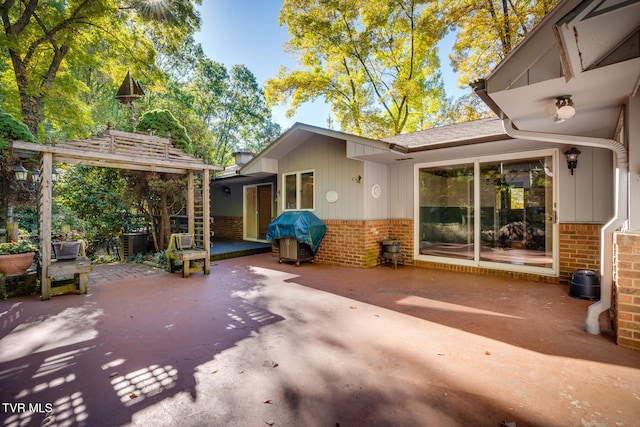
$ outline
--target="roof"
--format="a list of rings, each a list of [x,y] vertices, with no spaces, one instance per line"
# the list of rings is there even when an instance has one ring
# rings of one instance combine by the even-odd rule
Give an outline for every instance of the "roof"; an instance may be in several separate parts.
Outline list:
[[[442,126],[416,132],[388,137],[383,139],[387,143],[400,145],[406,147],[411,151],[420,151],[436,145],[440,148],[444,145],[451,146],[496,140],[505,138],[506,134],[503,128],[501,120],[495,117]]]
[[[184,152],[173,146],[170,139],[147,134],[126,132],[108,129],[103,136],[86,139],[78,139],[59,141],[49,145],[38,144],[16,141],[10,141],[10,147],[13,153],[21,157],[29,157],[40,152],[48,152],[53,154],[54,161],[73,164],[80,164],[104,167],[111,167],[136,170],[150,170],[159,172],[184,173],[188,170],[222,170],[222,167],[209,165],[202,160]]]
[[[304,143],[315,135],[320,135],[335,139],[353,142],[386,150],[388,149],[388,144],[375,139],[371,139],[338,131],[323,128],[297,122],[282,134],[242,167],[239,174],[255,174],[256,172],[265,170],[259,164],[265,159],[279,160]]]
[[[640,78],[640,0],[562,0],[538,24],[506,57],[487,77],[476,82],[474,90],[497,114],[506,116],[521,130],[580,136],[614,138],[619,129],[618,124],[628,98],[637,94]],[[554,117],[557,99],[571,96],[576,112],[573,118],[562,121]]]

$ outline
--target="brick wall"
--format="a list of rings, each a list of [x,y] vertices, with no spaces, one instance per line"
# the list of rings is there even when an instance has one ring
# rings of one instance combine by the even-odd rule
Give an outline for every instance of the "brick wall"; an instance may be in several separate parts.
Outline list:
[[[226,239],[239,240],[243,240],[243,217],[236,217],[216,216],[214,219],[214,224],[212,228],[214,233],[214,238],[216,237]]]
[[[563,284],[570,284],[572,273],[579,269],[600,271],[600,237],[601,225],[597,224],[559,224],[559,282]]]
[[[404,255],[406,264],[414,264],[413,255],[414,246],[413,241],[414,237],[413,220],[405,220],[394,219],[388,220],[389,228],[389,238],[392,239],[401,240],[400,248],[400,252]]]
[[[375,266],[381,249],[380,241],[389,238],[388,220],[322,220],[327,226],[327,231],[320,246],[315,258],[318,262],[327,264],[344,266],[365,267]]]
[[[640,234],[616,233],[614,240],[614,253],[616,261],[614,265],[615,291],[614,309],[616,313],[615,318],[617,342],[621,346],[640,350]]]
[[[432,262],[417,260],[413,262],[417,267],[428,268],[451,271],[475,274],[509,278],[549,283],[558,283],[558,278],[556,277],[537,274],[526,273],[501,270],[489,268],[470,266],[465,266],[453,264]]]
[[[315,259],[317,262],[334,265],[361,267],[371,267],[376,265],[381,248],[380,241],[387,239],[396,239],[401,240],[400,252],[404,254],[406,264],[421,267],[488,275],[551,283],[569,284],[574,271],[579,269],[600,270],[600,224],[560,224],[560,276],[556,277],[534,274],[499,270],[487,268],[455,265],[444,263],[417,261],[413,260],[413,220],[322,220],[327,226],[327,231]]]

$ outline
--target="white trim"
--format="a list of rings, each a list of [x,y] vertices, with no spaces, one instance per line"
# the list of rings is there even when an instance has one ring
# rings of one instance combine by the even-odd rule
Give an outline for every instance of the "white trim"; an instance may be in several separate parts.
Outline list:
[[[316,173],[315,169],[307,169],[305,170],[301,170],[289,172],[283,172],[282,175],[282,212],[296,210],[315,211],[316,201]],[[309,173],[313,173],[313,191],[312,198],[313,208],[302,208],[300,207],[302,187],[301,189],[302,182],[301,175]],[[287,199],[286,194],[287,189],[286,184],[286,177],[292,175],[296,176],[296,208],[287,208],[286,203]]]
[[[274,191],[273,183],[269,182],[262,183],[257,183],[253,184],[243,185],[243,193],[242,197],[243,213],[243,240],[264,243],[268,243],[268,241],[264,239],[254,238],[247,236],[247,229],[248,219],[246,199],[246,192],[247,188],[256,188],[256,199],[257,197],[257,187],[265,186],[269,186],[271,189],[270,211],[270,216],[273,217],[274,213],[273,199]],[[259,224],[257,224],[257,230],[259,235]],[[256,204],[257,206],[257,199]]]
[[[559,151],[556,147],[551,149],[533,150],[503,154],[451,159],[442,161],[418,163],[414,164],[414,257],[416,261],[433,262],[455,265],[475,267],[534,274],[556,277],[559,275],[559,229],[557,220],[559,189],[559,174],[555,174],[552,187],[553,197],[552,203],[554,208],[552,212],[545,213],[554,217],[552,224],[552,267],[539,267],[528,265],[520,265],[480,260],[481,243],[479,239],[480,222],[479,208],[480,198],[480,171],[479,164],[487,162],[495,162],[521,159],[531,157],[552,157],[554,171],[558,171],[559,157]],[[430,167],[439,167],[473,163],[474,174],[474,260],[466,259],[439,257],[420,254],[420,191],[419,172],[421,168]]]

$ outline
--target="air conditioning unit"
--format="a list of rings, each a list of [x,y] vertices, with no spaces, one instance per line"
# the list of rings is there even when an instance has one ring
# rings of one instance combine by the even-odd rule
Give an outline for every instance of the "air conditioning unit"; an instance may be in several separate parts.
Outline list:
[[[129,256],[133,256],[137,254],[143,254],[147,253],[148,239],[148,235],[145,233],[128,233],[126,234],[122,234],[120,238],[121,250],[121,255],[123,259]]]

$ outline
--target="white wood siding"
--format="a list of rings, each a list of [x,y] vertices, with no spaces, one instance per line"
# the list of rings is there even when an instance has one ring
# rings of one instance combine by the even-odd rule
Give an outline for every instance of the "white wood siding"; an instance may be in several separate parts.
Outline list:
[[[333,139],[322,135],[316,135],[291,152],[279,161],[278,186],[279,190],[278,203],[278,214],[282,213],[282,197],[283,185],[282,176],[288,173],[306,170],[314,170],[315,196],[315,207],[314,214],[322,219],[364,219],[364,162],[346,159],[346,141]],[[333,203],[327,202],[325,196],[328,191],[336,191],[339,199]]]
[[[559,204],[559,221],[563,223],[605,223],[612,217],[613,213],[613,157],[610,150],[605,149],[577,146],[581,153],[578,157],[577,167],[572,176],[566,162],[566,157],[560,153],[559,166],[560,191]]]
[[[364,161],[364,178],[361,183],[364,187],[364,219],[388,219],[388,210],[389,188],[387,175],[388,165],[368,161]],[[373,188],[377,185],[380,189],[379,197],[374,197]]]
[[[570,147],[557,147],[559,145],[511,139],[510,140],[470,146],[431,151],[422,153],[412,153],[413,160],[388,165],[388,217],[392,219],[413,218],[413,164],[418,163],[433,162],[485,156],[547,148],[559,148],[558,160],[559,170],[555,175],[559,180],[559,222],[568,223],[606,223],[613,215],[613,199],[612,190],[613,181],[612,152],[606,149],[577,146],[581,153],[578,158],[578,166],[571,177],[563,152]]]
[[[413,163],[408,161],[404,161],[389,165],[388,170],[389,193],[388,200],[389,207],[387,216],[391,219],[412,219],[414,215],[413,202],[413,189],[414,185],[413,174]]]
[[[629,202],[629,209],[630,229],[635,231],[640,230],[640,91],[636,96],[630,97],[626,116],[625,117],[625,137],[627,138],[629,150],[629,191],[630,195]]]

